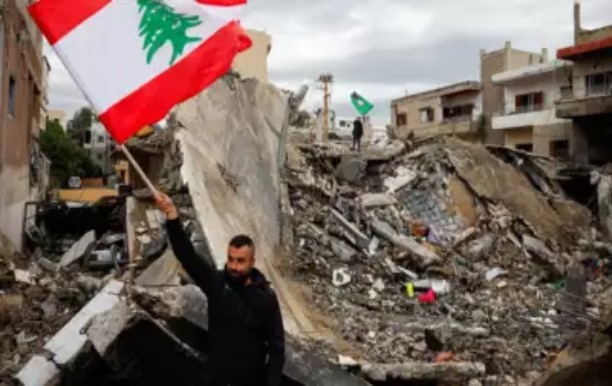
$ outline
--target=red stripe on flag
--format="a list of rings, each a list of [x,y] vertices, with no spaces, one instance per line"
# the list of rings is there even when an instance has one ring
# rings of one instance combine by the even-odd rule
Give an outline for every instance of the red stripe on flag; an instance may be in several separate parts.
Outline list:
[[[207,5],[218,6],[232,6],[243,5],[247,3],[247,0],[195,0],[199,3]]]
[[[121,144],[145,126],[160,121],[175,105],[196,95],[230,70],[234,58],[238,53],[247,49],[251,46],[252,42],[236,20],[223,27],[191,53],[164,72],[112,106],[99,117],[117,143]]]
[[[40,0],[29,6],[29,12],[36,23],[51,45],[53,45],[72,30],[111,2],[111,0],[82,0],[78,1],[72,0]]]

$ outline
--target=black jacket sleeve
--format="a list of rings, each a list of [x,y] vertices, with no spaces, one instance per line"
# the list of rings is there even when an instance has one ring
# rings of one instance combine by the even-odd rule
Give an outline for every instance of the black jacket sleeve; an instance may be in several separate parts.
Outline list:
[[[207,296],[209,300],[217,294],[221,284],[220,280],[215,264],[210,255],[205,256],[201,256],[197,254],[179,219],[167,220],[166,225],[169,239],[173,252],[186,271]]]
[[[266,386],[281,386],[282,380],[282,373],[285,360],[285,341],[284,328],[280,308],[276,294],[272,291],[272,300],[271,319],[268,325],[268,334],[267,338],[268,346],[268,359],[266,371]]]

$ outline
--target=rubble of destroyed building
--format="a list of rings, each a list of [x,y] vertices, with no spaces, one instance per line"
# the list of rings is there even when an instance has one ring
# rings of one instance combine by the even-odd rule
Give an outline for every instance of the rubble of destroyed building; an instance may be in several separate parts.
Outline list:
[[[252,233],[258,246],[259,264],[279,295],[287,332],[287,361],[283,385],[439,384],[444,385],[570,385],[587,368],[604,373],[610,356],[612,227],[611,174],[606,167],[574,169],[545,157],[503,147],[470,144],[457,139],[440,137],[416,142],[377,137],[358,154],[342,139],[321,143],[312,140],[308,132],[291,128],[305,93],[291,94],[254,80],[229,75],[195,98],[179,106],[164,129],[128,141],[129,148],[158,188],[172,197],[196,248],[208,248],[221,268],[226,241],[236,233]],[[208,374],[206,354],[207,328],[205,297],[179,265],[166,240],[163,215],[155,208],[151,193],[134,172],[118,194],[89,204],[57,201],[31,203],[23,229],[26,247],[20,254],[3,239],[0,251],[0,384],[45,385],[97,385],[206,384]]]

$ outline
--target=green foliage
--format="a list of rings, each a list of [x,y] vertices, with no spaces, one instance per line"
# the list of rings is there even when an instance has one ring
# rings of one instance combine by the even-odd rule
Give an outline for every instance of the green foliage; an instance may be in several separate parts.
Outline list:
[[[187,36],[187,30],[199,25],[202,23],[198,15],[186,15],[175,12],[173,8],[164,3],[163,0],[138,0],[139,10],[142,14],[141,22],[139,26],[140,36],[144,36],[143,49],[147,50],[147,63],[151,62],[153,57],[162,46],[169,42],[172,46],[172,56],[170,62],[170,66],[174,63],[178,57],[182,55],[186,45],[202,40],[200,38]]]
[[[102,171],[96,164],[92,162],[85,150],[74,143],[65,132],[61,124],[55,121],[49,121],[46,126],[46,130],[41,133],[40,138],[41,149],[51,162],[51,175],[59,180],[62,185],[65,185],[70,176],[78,176],[82,178],[93,178],[102,176]]]

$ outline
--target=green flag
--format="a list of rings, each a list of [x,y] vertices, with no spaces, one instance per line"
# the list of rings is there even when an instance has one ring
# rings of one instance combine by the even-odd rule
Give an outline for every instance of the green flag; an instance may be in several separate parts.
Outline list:
[[[351,93],[351,99],[352,103],[355,108],[359,113],[362,117],[366,115],[373,109],[374,105],[365,99],[356,92]]]

